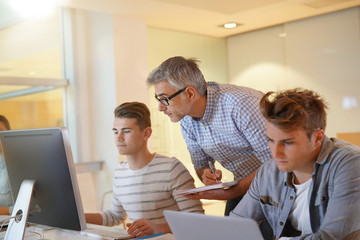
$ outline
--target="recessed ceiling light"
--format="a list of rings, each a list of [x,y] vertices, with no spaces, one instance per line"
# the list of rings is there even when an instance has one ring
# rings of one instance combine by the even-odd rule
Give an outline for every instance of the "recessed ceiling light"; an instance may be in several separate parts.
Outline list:
[[[228,22],[230,23],[226,23],[222,26],[225,28],[230,29],[234,28],[238,26],[238,24],[234,22]]]

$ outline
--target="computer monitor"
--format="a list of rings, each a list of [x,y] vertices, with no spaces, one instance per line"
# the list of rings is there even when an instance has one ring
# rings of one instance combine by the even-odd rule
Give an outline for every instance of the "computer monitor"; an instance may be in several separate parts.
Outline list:
[[[14,130],[0,132],[0,137],[11,187],[12,195],[16,202],[22,200],[17,198],[20,187],[24,180],[35,180],[29,211],[28,222],[61,228],[80,231],[87,228],[75,170],[67,130],[62,128],[46,128],[44,129]],[[39,207],[40,211],[35,210]]]

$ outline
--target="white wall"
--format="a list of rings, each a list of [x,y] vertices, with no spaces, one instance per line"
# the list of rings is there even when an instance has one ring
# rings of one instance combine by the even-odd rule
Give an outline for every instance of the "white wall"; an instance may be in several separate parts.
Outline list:
[[[149,67],[149,71],[150,71],[158,66],[167,59],[174,56],[183,56],[187,58],[192,57],[196,58],[200,61],[199,65],[206,80],[209,81],[216,81],[225,83],[228,81],[227,70],[226,39],[211,37],[201,35],[168,30],[150,27],[148,27],[147,30],[148,57]]]
[[[105,170],[94,174],[94,181],[97,191],[98,202],[100,205],[102,193],[111,190],[113,170],[119,159],[119,155],[114,142],[112,129],[114,117],[113,112],[116,106],[126,101],[140,101],[148,104],[149,99],[148,92],[145,82],[147,73],[147,61],[146,28],[145,22],[141,20],[124,18],[109,14],[67,9],[64,13],[64,21],[67,29],[64,33],[65,45],[65,77],[72,83],[67,91],[69,100],[67,104],[69,123],[69,134],[74,136],[77,149],[76,157],[79,162],[105,161]]]
[[[329,104],[327,135],[333,137],[338,132],[349,132],[360,131],[360,81],[360,7],[350,9],[324,15],[235,36],[227,39],[229,61],[229,77],[231,83],[256,88],[265,92],[298,87],[308,88],[319,92]],[[343,106],[343,102],[350,102],[348,109]]]

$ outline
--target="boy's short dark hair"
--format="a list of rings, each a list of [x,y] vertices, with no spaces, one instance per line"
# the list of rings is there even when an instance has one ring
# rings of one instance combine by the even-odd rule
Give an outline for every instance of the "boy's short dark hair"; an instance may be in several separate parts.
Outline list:
[[[138,102],[125,102],[117,107],[114,112],[115,117],[118,118],[135,118],[141,130],[145,129],[147,127],[151,127],[151,125],[150,112],[148,108],[145,104]]]
[[[308,137],[310,138],[313,132],[318,129],[322,129],[325,130],[326,126],[326,104],[322,98],[318,94],[313,91],[299,88],[278,92],[277,93],[271,92],[266,93],[262,98],[260,102],[260,109],[266,120],[278,127],[286,131],[290,131],[299,127],[303,127],[306,132]]]

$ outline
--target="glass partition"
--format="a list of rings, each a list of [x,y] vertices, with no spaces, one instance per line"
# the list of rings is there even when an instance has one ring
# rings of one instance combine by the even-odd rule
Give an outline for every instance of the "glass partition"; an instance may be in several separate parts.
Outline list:
[[[10,122],[12,129],[26,129],[33,128],[60,127],[64,126],[64,118],[62,102],[63,102],[63,89],[60,88],[43,92],[36,93],[0,100],[0,114],[6,116]],[[3,86],[0,86],[0,90],[1,90]]]
[[[39,128],[60,126],[64,126],[63,92],[67,82],[62,76],[61,44],[59,18],[58,10],[54,10],[47,17],[23,19],[8,6],[1,2],[2,10],[6,10],[6,14],[0,14],[0,110],[0,114],[5,116],[9,119],[12,129]]]

